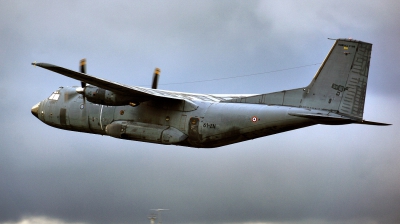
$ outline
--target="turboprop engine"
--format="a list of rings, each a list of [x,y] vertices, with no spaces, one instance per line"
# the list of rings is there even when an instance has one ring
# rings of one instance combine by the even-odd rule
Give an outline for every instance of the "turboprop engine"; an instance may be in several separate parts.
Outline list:
[[[114,92],[100,88],[95,86],[88,85],[83,88],[79,87],[77,88],[77,92],[83,94],[88,101],[92,103],[111,106],[118,106],[129,105],[132,101],[131,97],[127,97],[129,96],[115,94]]]

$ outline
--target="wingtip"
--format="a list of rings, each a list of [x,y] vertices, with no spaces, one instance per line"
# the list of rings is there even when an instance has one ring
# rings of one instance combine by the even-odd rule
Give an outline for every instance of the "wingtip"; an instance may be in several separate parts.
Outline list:
[[[36,61],[35,61],[31,63],[31,65],[36,66],[37,62],[36,64]]]

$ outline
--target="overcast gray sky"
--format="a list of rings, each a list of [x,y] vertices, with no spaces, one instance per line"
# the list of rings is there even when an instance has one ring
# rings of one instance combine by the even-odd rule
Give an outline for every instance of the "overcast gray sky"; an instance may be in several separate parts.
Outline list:
[[[400,2],[394,0],[366,1],[165,1],[84,1],[0,1],[0,120],[2,129],[0,135],[0,224],[65,223],[148,223],[147,216],[151,209],[166,208],[171,210],[163,212],[163,223],[203,223],[230,224],[271,223],[278,224],[301,223],[400,223],[400,134],[399,101]],[[326,38],[345,38],[349,37],[373,43],[373,47],[364,119],[395,124],[388,127],[354,125],[336,126],[315,126],[214,149],[197,149],[120,140],[109,137],[63,131],[46,125],[31,115],[30,110],[33,105],[47,97],[60,86],[80,85],[78,81],[29,65],[34,61],[50,63],[77,70],[80,58],[88,58],[88,74],[130,85],[150,86],[153,69],[158,66],[162,70],[159,88],[171,90],[204,93],[264,93],[306,86],[311,80],[324,58],[334,42]],[[182,84],[170,84],[245,75],[279,70],[308,65],[301,68],[240,78]]]

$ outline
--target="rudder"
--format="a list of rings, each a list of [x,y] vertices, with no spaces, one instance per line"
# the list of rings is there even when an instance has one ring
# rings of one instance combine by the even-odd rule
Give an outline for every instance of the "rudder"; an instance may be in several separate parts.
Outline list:
[[[372,44],[360,41],[348,39],[337,39],[335,43],[321,66],[314,77],[312,81],[304,90],[305,92],[301,101],[301,107],[326,110],[338,113],[357,120],[362,120],[367,86],[368,75],[372,46]]]

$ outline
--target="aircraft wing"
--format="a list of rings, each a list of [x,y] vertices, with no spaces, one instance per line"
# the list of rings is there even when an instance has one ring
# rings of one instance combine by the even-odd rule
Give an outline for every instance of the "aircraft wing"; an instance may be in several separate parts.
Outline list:
[[[121,84],[116,82],[112,82],[104,79],[99,78],[83,73],[78,72],[71,70],[58,66],[46,63],[32,63],[32,65],[40,67],[63,75],[86,83],[90,84],[94,86],[108,90],[118,94],[124,95],[128,95],[133,96],[141,102],[156,98],[166,98],[183,100],[188,101],[188,100],[184,98],[179,96],[180,95],[169,94],[163,91],[141,87],[131,86]],[[194,102],[188,102],[192,104]]]

